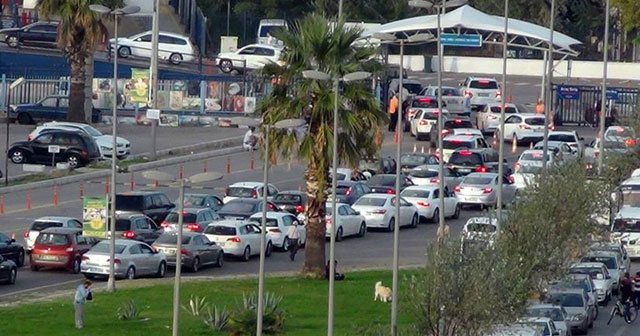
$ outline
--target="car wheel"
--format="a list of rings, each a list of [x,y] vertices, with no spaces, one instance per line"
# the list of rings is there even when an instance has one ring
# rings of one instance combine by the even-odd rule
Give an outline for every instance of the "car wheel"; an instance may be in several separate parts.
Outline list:
[[[77,154],[69,154],[67,157],[67,164],[68,164],[70,168],[76,168],[80,166],[81,165],[80,158]]]
[[[169,60],[171,64],[175,65],[179,65],[183,60],[182,54],[174,53],[170,55]]]
[[[12,268],[10,271],[9,275],[8,280],[7,279],[8,284],[15,284],[17,276],[17,270],[16,268]]]
[[[339,227],[336,233],[335,241],[342,241],[343,237],[343,231],[342,227]]]
[[[194,273],[198,272],[200,264],[200,260],[199,257],[196,257],[193,261],[191,267],[190,267],[192,272]]]
[[[33,120],[29,114],[27,113],[20,113],[17,118],[18,123],[22,125],[28,125],[33,124]]]
[[[453,219],[458,219],[460,215],[461,207],[459,204],[455,206],[457,207],[456,208],[453,216]]]
[[[389,222],[388,224],[387,231],[389,232],[393,232],[395,229],[395,217],[392,217]]]
[[[432,217],[430,221],[433,223],[437,223],[439,220],[439,210],[440,209],[436,208],[433,213]]]
[[[231,61],[232,60],[224,59],[220,61],[219,66],[219,67],[223,73],[230,73],[233,69],[233,65]]]
[[[135,279],[135,268],[132,266],[130,266],[127,271],[125,277],[126,279],[131,280]]]
[[[24,266],[25,256],[25,252],[22,248],[18,253],[18,255],[16,259],[16,264],[19,268],[20,267]]]
[[[156,275],[156,277],[161,278],[165,277],[166,271],[167,265],[166,267],[166,262],[162,261],[159,266]]]
[[[74,259],[72,266],[71,271],[73,274],[77,274],[80,273],[80,260],[76,258],[77,259]]]
[[[364,222],[362,222],[359,231],[358,236],[360,237],[364,237],[366,234],[367,230],[366,223]]]
[[[289,251],[290,245],[290,241],[288,237],[285,237],[283,241],[282,247],[282,251],[286,252]]]
[[[220,251],[217,258],[215,263],[214,266],[220,268],[223,266],[224,262],[224,253],[221,251]]]
[[[15,164],[20,164],[27,163],[27,156],[25,152],[21,149],[16,149],[11,151],[9,155],[10,157],[11,162]]]
[[[246,246],[243,252],[242,259],[242,260],[246,262],[250,260],[251,254],[251,250],[249,246]]]
[[[131,57],[131,49],[128,47],[119,47],[118,50],[118,56],[122,58],[128,58],[130,55]]]
[[[17,36],[8,36],[5,41],[9,47],[16,48],[19,46],[19,38],[18,40]]]
[[[599,315],[599,309],[597,303],[594,306],[595,313],[594,318],[594,320],[598,320],[597,319]]]
[[[273,246],[271,242],[269,241],[267,244],[265,252],[265,256],[268,257],[270,257],[272,253],[273,249]]]
[[[411,228],[416,228],[418,224],[419,220],[419,217],[417,213],[415,213],[412,218],[410,225]]]
[[[593,319],[591,319],[589,323],[588,328],[593,328],[594,324]]]

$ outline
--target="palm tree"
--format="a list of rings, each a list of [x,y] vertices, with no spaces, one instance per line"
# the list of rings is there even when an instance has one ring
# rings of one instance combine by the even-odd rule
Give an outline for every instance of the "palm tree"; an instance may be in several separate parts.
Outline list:
[[[298,21],[291,30],[277,33],[276,37],[284,42],[283,66],[272,64],[266,66],[264,72],[269,75],[279,76],[280,80],[271,93],[262,103],[259,108],[265,124],[272,124],[280,120],[305,117],[308,121],[308,128],[303,136],[297,137],[294,132],[283,130],[272,130],[270,134],[272,147],[268,152],[275,156],[280,154],[286,158],[296,157],[304,160],[308,163],[304,173],[308,198],[306,214],[307,219],[307,236],[303,274],[307,277],[318,278],[323,276],[325,261],[325,207],[332,156],[333,131],[333,115],[335,98],[332,81],[319,81],[300,78],[302,70],[315,69],[336,76],[362,70],[375,54],[375,50],[366,48],[351,48],[352,43],[360,36],[361,30],[347,28],[340,24],[332,30],[328,20],[319,15],[312,14]],[[374,155],[379,148],[373,138],[387,118],[374,97],[369,83],[343,83],[339,100],[339,128],[338,152],[341,164],[355,167],[362,156]]]
[[[90,115],[85,115],[85,100],[86,70],[87,58],[92,58],[96,46],[107,34],[106,28],[100,20],[99,16],[89,9],[90,4],[100,4],[112,8],[122,7],[123,0],[39,0],[40,13],[47,18],[52,17],[59,20],[58,31],[58,45],[68,59],[70,71],[69,110],[67,116],[68,121],[83,122],[90,122]]]

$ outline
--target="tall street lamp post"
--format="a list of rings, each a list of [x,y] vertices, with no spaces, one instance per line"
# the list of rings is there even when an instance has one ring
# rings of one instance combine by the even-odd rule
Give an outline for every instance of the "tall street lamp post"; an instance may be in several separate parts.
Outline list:
[[[25,80],[25,77],[20,77],[7,86],[5,85],[6,110],[6,127],[5,150],[5,169],[4,180],[5,186],[8,186],[9,180],[8,164],[10,159],[8,154],[10,137],[9,138],[10,130],[10,120],[11,98],[11,94],[14,89],[24,84]],[[3,74],[3,80],[5,77]]]
[[[152,171],[145,171],[142,173],[143,177],[150,180],[170,183],[175,184],[179,187],[179,195],[178,226],[176,252],[176,266],[174,282],[173,309],[173,313],[172,336],[178,336],[179,332],[179,321],[180,295],[182,251],[183,222],[184,200],[184,191],[187,184],[197,184],[209,182],[222,179],[223,174],[216,172],[209,172],[197,174],[187,178],[177,179],[169,173],[154,170]]]
[[[502,76],[502,97],[501,102],[500,125],[500,129],[499,133],[500,137],[498,140],[499,146],[498,186],[497,203],[497,220],[500,224],[502,219],[503,197],[503,186],[504,164],[504,138],[505,116],[505,101],[507,86],[507,64],[508,42],[508,34],[509,0],[504,0],[504,17],[505,21],[504,25],[503,42],[503,53]]]
[[[114,54],[113,61],[113,79],[112,124],[112,141],[111,174],[110,207],[110,247],[109,270],[109,276],[107,286],[107,290],[111,292],[115,291],[115,236],[116,209],[115,208],[116,189],[117,157],[117,99],[118,93],[117,89],[118,67],[118,23],[120,16],[122,16],[136,13],[140,11],[140,7],[136,6],[127,6],[123,8],[113,10],[101,5],[94,4],[89,6],[92,11],[101,15],[113,15],[114,19],[114,45],[113,50]]]
[[[150,92],[151,108],[156,109],[158,108],[158,101],[157,103],[158,91],[159,67],[158,68],[159,41],[160,0],[154,0],[154,9],[152,23],[152,38],[150,70]],[[157,137],[157,129],[156,129],[158,120],[152,118],[151,123],[151,138],[152,136],[151,160],[155,160],[157,153],[156,143]]]
[[[550,24],[549,29],[550,37],[548,45],[547,58],[548,63],[547,68],[546,88],[545,111],[544,136],[543,137],[543,171],[547,172],[548,152],[548,142],[550,117],[552,117],[553,93],[552,86],[553,88],[552,79],[553,81],[554,58],[553,54],[554,48],[554,27],[556,12],[555,8],[556,0],[551,0],[550,17]]]
[[[610,6],[610,1],[606,0],[605,13],[605,26],[603,42],[603,71],[602,88],[601,99],[599,134],[600,140],[599,144],[598,169],[599,176],[603,171],[604,149],[604,139],[606,116],[607,106],[606,108],[607,98],[607,75],[609,40],[609,28]]]

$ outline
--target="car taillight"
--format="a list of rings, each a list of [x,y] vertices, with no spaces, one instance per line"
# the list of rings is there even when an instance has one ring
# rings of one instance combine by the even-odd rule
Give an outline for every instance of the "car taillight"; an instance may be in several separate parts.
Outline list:
[[[496,97],[501,97],[502,95],[501,91],[497,91],[496,93]]]
[[[374,210],[370,213],[375,214],[385,214],[386,212],[386,210],[384,209],[376,209],[378,210]]]
[[[526,124],[523,124],[519,125],[519,128],[522,129],[530,129],[532,128],[528,125]]]
[[[68,247],[64,250],[67,252],[73,252],[74,250],[74,248],[72,247]]]
[[[24,239],[29,238],[29,231],[25,231],[23,234],[23,237],[26,238]]]
[[[170,223],[166,221],[163,221],[160,226],[163,228],[166,228],[170,226]]]
[[[417,201],[419,202],[416,202],[416,205],[423,207],[429,207],[430,205],[429,203],[421,201]]]
[[[349,187],[345,193],[346,197],[347,196],[351,195],[352,191],[351,187],[350,189]]]
[[[395,194],[395,190],[390,188],[388,189],[387,189],[386,193],[389,194]]]
[[[119,264],[117,265],[121,264],[121,260],[117,258],[114,259],[114,264]],[[107,259],[107,262],[110,262],[110,259]]]
[[[454,189],[454,192],[460,192],[461,191],[461,187],[460,186],[456,186]]]
[[[256,190],[252,190],[252,198],[257,198],[258,196],[258,194]]]
[[[635,139],[628,139],[626,140],[625,141],[625,146],[630,147],[635,146],[637,142]]]
[[[188,230],[194,232],[198,232],[202,231],[202,227],[197,223],[189,223],[191,224],[187,224],[187,226],[186,226]]]
[[[427,125],[429,124],[427,120],[423,119],[419,121],[419,125],[423,125],[421,126]]]
[[[127,239],[131,239],[135,238],[136,235],[134,231],[126,231],[122,233],[122,237],[126,238]]]
[[[492,192],[494,190],[491,188],[485,188],[483,189],[482,189],[484,194],[487,194]]]
[[[472,152],[467,150],[463,150],[459,151],[459,154],[463,156],[468,156],[472,154]]]
[[[430,178],[430,183],[439,183],[439,179],[437,178],[432,178],[431,180]]]
[[[462,122],[462,120],[460,119],[455,119],[454,122],[456,124],[461,124]]]
[[[295,212],[298,213],[302,213],[304,211],[304,207],[301,205],[297,205],[295,208]]]
[[[184,248],[181,249],[181,254],[184,255],[191,255],[191,252],[188,250]]]
[[[478,167],[474,170],[477,172],[482,173],[487,172],[487,168],[484,166],[482,165]]]
[[[235,237],[228,238],[227,241],[230,242],[236,243],[240,243],[241,241],[240,237],[235,236]]]

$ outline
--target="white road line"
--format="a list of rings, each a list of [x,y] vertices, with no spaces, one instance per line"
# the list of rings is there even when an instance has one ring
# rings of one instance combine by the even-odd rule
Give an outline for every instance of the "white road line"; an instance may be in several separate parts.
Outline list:
[[[76,280],[71,280],[57,283],[53,284],[45,285],[37,287],[22,290],[0,295],[0,298],[18,295],[23,293],[27,293],[49,288],[54,287],[75,283],[81,283],[79,282],[83,279],[74,279]]]

